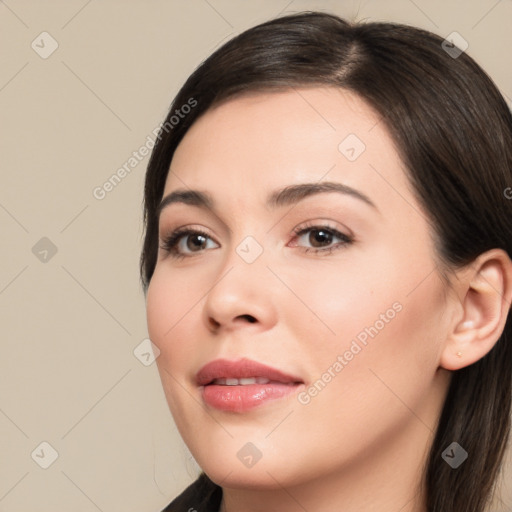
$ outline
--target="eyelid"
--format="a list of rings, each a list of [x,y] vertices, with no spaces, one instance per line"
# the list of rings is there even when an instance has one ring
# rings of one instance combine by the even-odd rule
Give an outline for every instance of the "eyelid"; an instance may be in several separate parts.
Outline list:
[[[303,222],[294,227],[292,231],[295,234],[308,229],[317,228],[324,228],[332,231],[337,232],[344,236],[353,240],[355,239],[355,235],[353,231],[345,225],[335,221],[325,218],[319,218],[314,220],[310,221]]]
[[[212,228],[208,228],[201,224],[181,224],[177,224],[175,228],[173,224],[168,225],[160,225],[159,228],[158,237],[159,241],[168,238],[172,233],[186,231],[196,231],[201,232],[205,234],[214,240],[218,237],[217,233]]]

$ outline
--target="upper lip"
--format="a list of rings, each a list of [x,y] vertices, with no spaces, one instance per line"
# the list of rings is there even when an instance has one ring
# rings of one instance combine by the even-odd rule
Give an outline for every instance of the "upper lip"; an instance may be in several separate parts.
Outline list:
[[[303,381],[298,377],[283,372],[277,369],[246,358],[243,358],[235,361],[224,359],[218,359],[210,362],[203,366],[198,372],[196,376],[197,385],[202,386],[212,383],[215,379],[230,378],[239,378],[262,377],[274,381],[285,383],[302,383]]]

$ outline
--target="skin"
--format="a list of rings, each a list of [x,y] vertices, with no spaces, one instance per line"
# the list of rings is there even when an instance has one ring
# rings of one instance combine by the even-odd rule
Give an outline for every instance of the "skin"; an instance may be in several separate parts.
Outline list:
[[[178,260],[161,248],[146,298],[149,336],[160,352],[157,363],[167,401],[179,431],[194,457],[211,479],[223,487],[222,511],[261,512],[269,510],[425,512],[425,493],[420,489],[422,469],[448,388],[452,370],[471,364],[490,350],[503,329],[512,272],[510,262],[499,250],[488,254],[470,268],[461,270],[449,288],[436,269],[436,254],[426,215],[415,199],[394,144],[375,112],[360,98],[345,90],[318,87],[238,97],[211,109],[192,125],[174,154],[164,193],[184,188],[207,190],[216,201],[216,211],[184,204],[171,204],[161,213],[159,233],[162,239],[177,228],[186,226],[208,232],[207,244],[198,249],[184,237],[179,248],[189,256]],[[402,307],[354,357],[306,405],[294,394],[244,413],[218,411],[204,405],[194,375],[204,364],[218,358],[250,358],[301,377],[306,391],[351,347],[352,341],[397,303]],[[376,209],[355,197],[334,192],[313,195],[293,205],[272,210],[263,204],[268,194],[276,189],[300,183],[329,181],[346,184],[369,196]],[[316,230],[296,237],[294,227],[324,225],[353,236],[355,241],[329,253],[304,252],[314,247]],[[337,147],[350,134],[356,134],[367,147],[355,161],[349,161]],[[246,236],[252,236],[264,251],[253,263],[246,263],[235,250]],[[255,465],[246,468],[236,453],[250,441],[263,455]],[[334,237],[322,246],[335,247],[341,239]]]

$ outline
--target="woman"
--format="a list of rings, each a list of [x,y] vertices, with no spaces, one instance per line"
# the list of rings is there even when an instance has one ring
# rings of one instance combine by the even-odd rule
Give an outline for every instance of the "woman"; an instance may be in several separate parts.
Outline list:
[[[512,339],[509,314],[512,295],[512,203],[505,192],[512,183],[512,117],[497,88],[473,60],[429,32],[396,23],[351,24],[333,15],[309,12],[274,19],[242,33],[214,52],[188,79],[174,100],[151,157],[145,184],[145,237],[141,260],[150,338],[160,351],[157,363],[168,403],[181,435],[204,472],[165,511],[322,511],[483,512],[495,486],[510,430]]]

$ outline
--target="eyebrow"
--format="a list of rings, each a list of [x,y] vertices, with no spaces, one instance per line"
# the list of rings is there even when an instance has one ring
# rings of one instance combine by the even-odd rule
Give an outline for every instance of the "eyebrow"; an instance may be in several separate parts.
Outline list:
[[[350,196],[358,199],[378,211],[378,209],[368,196],[361,192],[347,185],[337,182],[322,182],[320,183],[304,183],[295,185],[291,185],[278,190],[273,191],[266,200],[266,204],[270,209],[274,209],[295,204],[304,199],[313,195],[322,193],[335,192]],[[215,202],[208,192],[197,190],[178,189],[170,193],[164,197],[157,208],[157,218],[165,208],[174,203],[180,203],[215,210]]]

